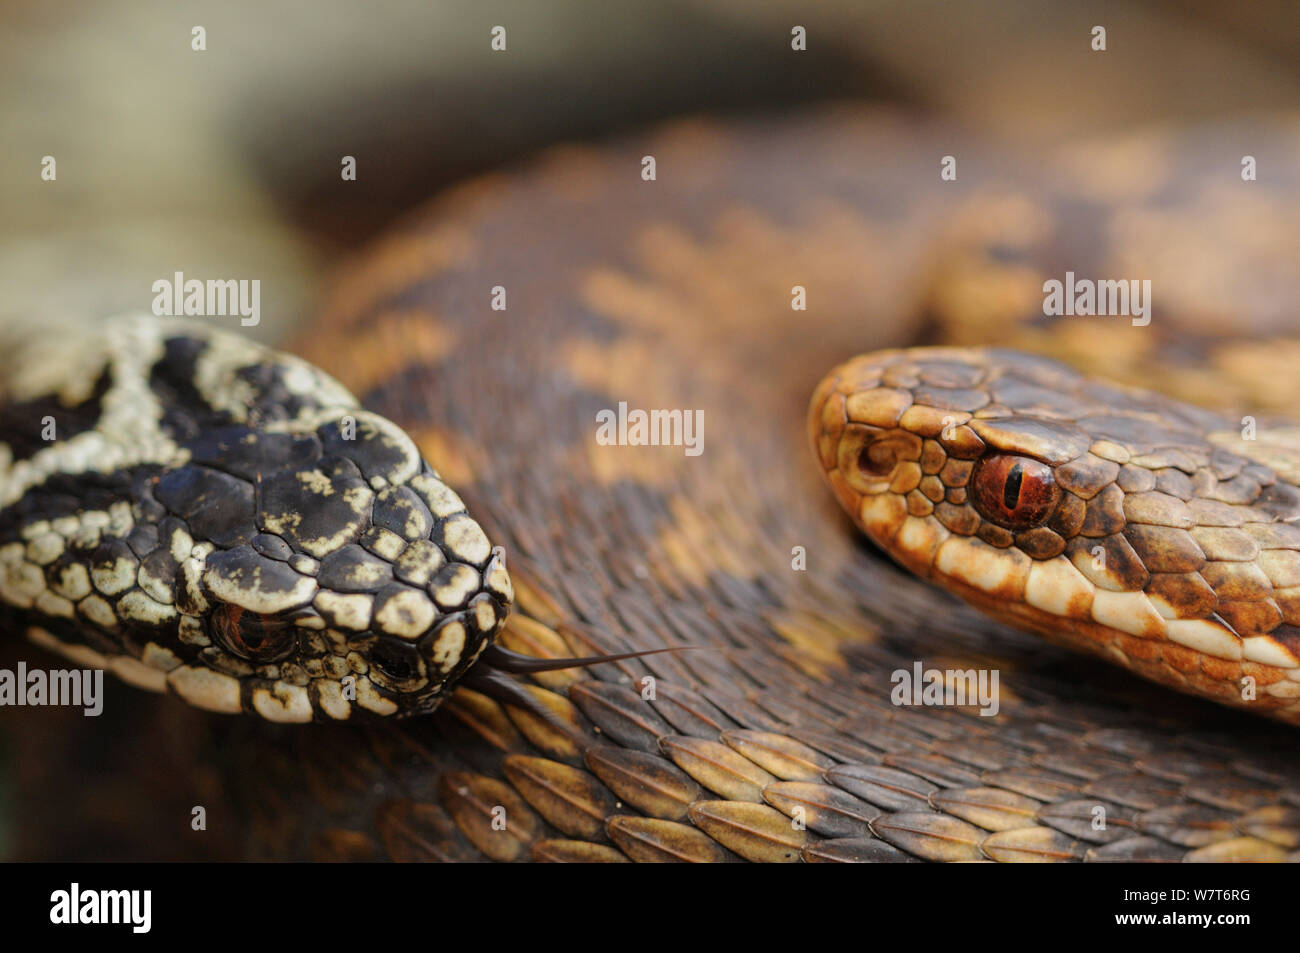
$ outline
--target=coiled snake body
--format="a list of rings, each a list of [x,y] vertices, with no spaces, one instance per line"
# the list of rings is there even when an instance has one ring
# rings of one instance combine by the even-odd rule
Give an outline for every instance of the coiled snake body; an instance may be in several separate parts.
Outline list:
[[[897,560],[1000,616],[1184,690],[1292,721],[1300,694],[1300,531],[1294,434],[1282,426],[1096,383],[1046,359],[985,347],[1015,345],[1215,405],[1282,410],[1290,396],[1264,367],[1291,348],[1296,236],[1295,127],[1280,123],[1061,150],[1024,167],[972,145],[953,183],[934,172],[952,146],[945,131],[845,109],[781,123],[681,124],[641,142],[554,151],[521,172],[490,176],[457,190],[353,267],[293,359],[263,358],[227,336],[146,321],[117,323],[117,361],[25,358],[13,374],[6,434],[53,414],[65,427],[56,446],[11,440],[0,556],[11,625],[37,628],[44,643],[217,710],[246,710],[273,720],[376,721],[368,726],[243,726],[229,756],[257,856],[630,860],[1284,859],[1300,842],[1300,789],[1289,727],[1160,689],[1001,626],[890,565],[851,535],[818,470],[856,521]],[[1065,274],[1151,279],[1155,304],[1149,326],[1124,317],[1043,317],[1042,282]],[[535,674],[527,698],[455,685],[492,639],[523,654],[566,658],[691,645],[699,649]],[[599,414],[619,407],[693,411],[703,446],[604,446],[594,439]],[[894,690],[914,670],[999,674],[996,706],[922,704]],[[916,342],[919,314],[926,339],[979,348],[856,354]],[[1247,151],[1275,174],[1245,184],[1235,158]],[[657,179],[642,180],[643,156],[655,156]],[[314,364],[358,394],[362,410]]]

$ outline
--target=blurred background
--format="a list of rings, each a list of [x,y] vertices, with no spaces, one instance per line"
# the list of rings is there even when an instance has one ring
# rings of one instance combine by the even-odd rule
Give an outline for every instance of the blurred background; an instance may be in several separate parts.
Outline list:
[[[316,302],[324,270],[399,215],[449,183],[561,140],[601,138],[679,114],[756,112],[822,99],[874,99],[945,117],[1003,138],[1109,134],[1155,122],[1198,120],[1294,107],[1300,70],[1300,5],[1288,0],[1225,5],[1206,0],[952,2],[948,0],[658,0],[654,2],[402,0],[234,0],[177,4],[168,0],[9,0],[0,12],[0,282],[3,313],[32,319],[74,310],[89,317],[150,304],[152,279],[179,269],[195,275],[261,274],[265,337],[277,338]],[[41,181],[38,165],[46,154],[57,158],[58,184]],[[1097,23],[1108,30],[1101,66],[1088,44]],[[357,182],[339,181],[342,155],[358,157]],[[807,28],[808,51],[790,52],[792,26]],[[490,50],[490,30],[506,26],[507,51]],[[190,49],[195,26],[205,29],[206,51]]]
[[[153,279],[171,274],[260,276],[263,340],[281,340],[321,302],[331,269],[393,221],[453,182],[516,161],[553,142],[607,138],[675,116],[761,113],[816,101],[871,100],[948,121],[1011,144],[1107,135],[1141,127],[1295,110],[1300,103],[1300,4],[1286,0],[1230,5],[1201,0],[947,2],[943,0],[657,0],[650,2],[403,0],[234,0],[176,3],[171,0],[7,0],[0,16],[0,320],[86,319],[151,306]],[[152,817],[222,800],[217,775],[190,761],[197,721],[184,709],[108,681],[105,716],[92,720],[68,710],[0,710],[0,857],[93,859],[225,856],[230,844],[198,834],[187,844],[156,844],[147,836]],[[0,638],[0,666],[12,667],[23,650]],[[791,28],[807,28],[807,52],[791,53]],[[357,158],[357,182],[340,181],[340,159]],[[1090,30],[1106,26],[1107,52],[1090,51]],[[506,51],[490,49],[491,29],[506,27]],[[56,158],[57,181],[41,181],[41,161]],[[192,50],[193,28],[203,27],[206,50]]]

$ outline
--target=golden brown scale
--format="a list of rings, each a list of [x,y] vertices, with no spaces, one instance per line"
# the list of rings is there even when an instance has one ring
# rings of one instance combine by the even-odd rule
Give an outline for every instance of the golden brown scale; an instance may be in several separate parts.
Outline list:
[[[1239,251],[1295,259],[1295,182],[1252,184],[1251,220],[1289,244],[1216,242],[1234,206],[1219,190],[1240,186],[1198,139],[1160,151],[1167,164],[1142,169],[1137,195],[1124,162],[1089,166],[1087,151],[1062,150],[1058,164],[962,146],[960,180],[942,184],[935,170],[954,137],[892,117],[845,111],[737,125],[688,123],[608,149],[558,149],[528,168],[460,188],[355,266],[298,352],[357,389],[364,403],[407,428],[509,554],[519,599],[501,643],[524,653],[555,656],[690,644],[709,648],[535,677],[533,692],[573,734],[463,688],[433,717],[356,732],[310,727],[237,752],[261,856],[530,860],[1080,860],[1285,859],[1300,843],[1300,779],[1287,729],[1174,694],[994,623],[892,566],[853,536],[808,454],[803,417],[814,385],[835,363],[872,348],[915,342],[921,316],[959,343],[1013,343],[1067,353],[1092,340],[1093,362],[1136,380],[1178,377],[1157,360],[1181,316],[1202,324],[1222,313],[1270,315],[1277,288],[1294,294],[1294,275],[1256,268],[1274,283],[1242,304],[1231,288],[1204,280],[1193,295],[1169,287],[1170,277],[1235,273],[1219,256]],[[1041,281],[1069,267],[1080,274],[1161,276],[1158,318],[1145,330],[1099,318],[1043,320]],[[599,447],[596,413],[627,406],[703,411],[703,454],[688,457],[681,447]],[[997,669],[999,712],[986,718],[974,707],[895,706],[895,671]],[[1262,168],[1294,169],[1295,137],[1261,127],[1249,140]],[[658,181],[641,180],[641,156],[656,156]],[[507,289],[508,311],[490,309],[496,285]],[[791,310],[794,286],[807,289],[807,311]],[[1161,257],[1171,229],[1185,255]]]

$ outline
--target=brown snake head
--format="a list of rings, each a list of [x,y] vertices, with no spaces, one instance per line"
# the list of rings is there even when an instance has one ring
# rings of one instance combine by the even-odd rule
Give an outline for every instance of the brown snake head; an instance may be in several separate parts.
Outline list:
[[[820,383],[811,402],[809,424],[814,451],[836,497],[867,537],[907,569],[938,584],[998,618],[1071,647],[1093,652],[1163,684],[1293,722],[1300,721],[1300,445],[1295,428],[1258,426],[1156,395],[1088,379],[1055,362],[1010,351],[918,347],[863,355],[836,368]]]

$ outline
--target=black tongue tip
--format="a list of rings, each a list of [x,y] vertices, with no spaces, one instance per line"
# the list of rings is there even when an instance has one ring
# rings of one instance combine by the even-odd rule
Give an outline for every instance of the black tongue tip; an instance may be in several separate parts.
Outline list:
[[[678,646],[616,654],[571,658],[545,659],[524,655],[493,645],[483,651],[475,663],[460,679],[459,685],[475,690],[499,702],[522,708],[540,718],[572,740],[580,750],[585,750],[591,740],[583,736],[530,694],[523,684],[509,677],[509,673],[524,674],[595,665],[620,660],[668,652],[705,648],[704,646]]]
[[[615,654],[568,658],[539,658],[514,652],[492,644],[480,654],[475,667],[482,665],[500,671],[521,674],[526,674],[571,668],[584,667],[610,662],[669,652],[705,648],[701,646],[677,646]]]

